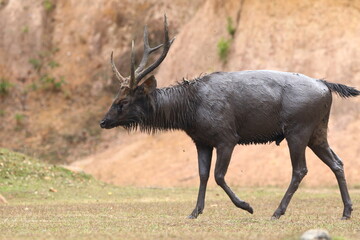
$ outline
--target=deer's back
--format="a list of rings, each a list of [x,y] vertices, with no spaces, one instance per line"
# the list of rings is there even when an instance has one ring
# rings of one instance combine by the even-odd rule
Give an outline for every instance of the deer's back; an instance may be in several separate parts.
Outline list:
[[[258,71],[226,72],[217,72],[206,76],[201,79],[202,83],[198,87],[198,93],[201,100],[197,112],[196,123],[193,128],[187,133],[195,140],[203,141],[206,140],[212,142],[214,146],[220,142],[226,141],[237,142],[242,144],[257,143],[264,143],[277,140],[284,137],[288,128],[318,123],[329,111],[331,103],[331,94],[327,87],[320,81],[301,74],[262,70]]]

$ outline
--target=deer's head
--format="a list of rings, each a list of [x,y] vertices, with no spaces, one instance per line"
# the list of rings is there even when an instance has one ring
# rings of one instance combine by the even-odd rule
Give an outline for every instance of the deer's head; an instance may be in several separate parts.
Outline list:
[[[144,77],[158,67],[165,58],[169,50],[171,45],[175,38],[169,40],[168,31],[167,19],[165,14],[164,19],[164,43],[152,48],[150,46],[148,40],[148,32],[146,26],[144,30],[144,51],[142,59],[136,70],[135,69],[134,42],[132,40],[131,67],[131,73],[129,77],[123,77],[119,72],[114,63],[113,57],[113,53],[111,53],[111,64],[113,72],[118,80],[120,81],[120,88],[118,93],[110,108],[103,119],[100,122],[100,127],[108,129],[119,126],[130,126],[135,123],[138,123],[142,118],[144,113],[146,113],[150,105],[148,98],[149,94],[155,90],[157,85],[155,77],[153,76],[144,79]],[[148,60],[150,54],[163,46],[163,52],[158,59],[148,67],[146,67]]]

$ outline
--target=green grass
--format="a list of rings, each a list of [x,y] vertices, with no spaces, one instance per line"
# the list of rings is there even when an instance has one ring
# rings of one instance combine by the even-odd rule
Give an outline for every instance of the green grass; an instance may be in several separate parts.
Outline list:
[[[309,229],[318,228],[327,229],[335,240],[360,239],[360,219],[357,209],[360,199],[360,189],[350,189],[355,209],[352,220],[341,222],[342,205],[340,196],[337,189],[299,189],[292,201],[285,216],[273,222],[270,217],[283,195],[285,189],[269,188],[234,188],[235,192],[253,206],[255,213],[251,215],[235,207],[220,188],[208,188],[204,213],[195,220],[185,219],[194,207],[198,188],[150,188],[118,187],[102,183],[85,174],[74,173],[61,167],[45,164],[27,156],[0,149],[0,191],[7,199],[9,203],[0,205],[0,239],[208,239],[262,239],[273,240],[286,239],[293,240],[298,239],[301,233]],[[56,188],[56,192],[48,191]]]

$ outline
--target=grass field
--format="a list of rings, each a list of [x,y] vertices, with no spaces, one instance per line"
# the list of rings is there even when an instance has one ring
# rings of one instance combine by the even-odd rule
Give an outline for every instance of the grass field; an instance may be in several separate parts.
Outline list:
[[[235,207],[220,188],[210,188],[207,193],[206,208],[196,221],[185,218],[194,208],[198,188],[146,188],[118,187],[98,182],[89,175],[74,173],[60,167],[47,165],[23,155],[0,149],[0,193],[8,199],[9,204],[0,204],[0,239],[208,239],[298,239],[302,232],[314,228],[327,229],[335,240],[360,239],[360,218],[357,207],[360,203],[360,189],[350,189],[354,206],[353,219],[346,221],[340,220],[342,212],[342,203],[337,188],[321,189],[299,189],[289,207],[286,215],[279,220],[271,221],[270,217],[281,199],[285,189],[271,188],[234,188],[237,194],[252,205],[255,212],[251,215]]]

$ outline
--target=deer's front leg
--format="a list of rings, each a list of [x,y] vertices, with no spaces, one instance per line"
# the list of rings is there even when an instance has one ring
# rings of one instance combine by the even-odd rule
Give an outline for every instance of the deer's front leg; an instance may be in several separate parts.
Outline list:
[[[188,216],[189,219],[193,219],[197,218],[197,216],[203,212],[205,200],[205,196],[206,188],[209,176],[212,154],[213,147],[205,146],[200,144],[196,144],[198,155],[198,164],[200,180],[200,184],[197,201],[196,206],[192,213]]]

